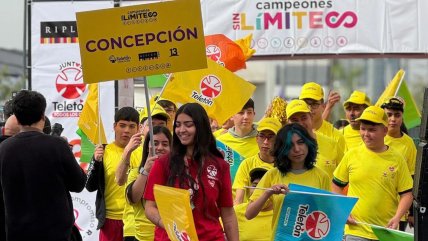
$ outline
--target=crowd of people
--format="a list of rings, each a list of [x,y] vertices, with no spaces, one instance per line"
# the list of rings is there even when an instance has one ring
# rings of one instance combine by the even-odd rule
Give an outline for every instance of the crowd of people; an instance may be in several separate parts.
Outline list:
[[[159,97],[151,108],[151,119],[146,111],[139,113],[134,107],[123,107],[116,112],[114,118],[114,141],[106,145],[98,145],[95,149],[89,169],[84,171],[80,168],[66,142],[62,138],[44,134],[46,101],[42,95],[34,91],[21,91],[13,98],[13,115],[7,119],[5,134],[0,145],[0,177],[3,202],[1,231],[6,240],[79,240],[79,233],[73,225],[73,208],[69,192],[81,192],[85,186],[90,193],[96,191],[96,213],[100,241],[169,240],[154,194],[155,184],[188,190],[198,240],[258,241],[273,240],[281,207],[289,190],[288,185],[294,183],[359,198],[345,226],[343,241],[368,241],[377,240],[367,223],[402,230],[413,223],[411,211],[413,181],[416,159],[416,148],[403,124],[404,101],[399,97],[386,98],[382,106],[374,106],[364,92],[354,91],[342,105],[347,116],[333,125],[328,120],[330,111],[340,102],[340,95],[334,91],[325,96],[323,88],[314,81],[303,85],[298,99],[290,100],[284,110],[287,120],[284,124],[277,117],[267,115],[255,123],[255,102],[250,98],[242,109],[221,126],[197,103],[186,103],[178,108],[173,102]],[[231,163],[237,167],[236,175],[230,171],[231,167],[217,147],[217,142],[223,143],[244,157]],[[148,126],[152,126],[153,140],[150,139]]]

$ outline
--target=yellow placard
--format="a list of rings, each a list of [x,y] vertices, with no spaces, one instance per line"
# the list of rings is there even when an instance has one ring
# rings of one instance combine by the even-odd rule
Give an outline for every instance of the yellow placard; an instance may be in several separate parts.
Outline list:
[[[163,223],[167,232],[169,239],[173,241],[198,241],[197,233],[195,228],[193,216],[190,204],[190,194],[188,190],[181,189],[154,184],[154,194],[156,203]]]
[[[83,71],[84,83],[90,83],[151,75],[207,68],[200,2],[200,0],[176,0],[163,2],[76,13],[79,42]]]

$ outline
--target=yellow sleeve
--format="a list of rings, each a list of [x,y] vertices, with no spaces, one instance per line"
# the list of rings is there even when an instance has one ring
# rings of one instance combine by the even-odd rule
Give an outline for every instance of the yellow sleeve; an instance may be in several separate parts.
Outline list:
[[[344,155],[345,151],[345,140],[343,136],[338,133],[336,134],[341,136],[338,136],[336,148],[337,154],[337,162],[335,163],[339,164],[341,161]]]
[[[344,186],[349,182],[349,173],[348,160],[351,155],[352,155],[352,151],[346,153],[339,164],[335,170],[333,174],[333,177],[334,181],[339,183]]]
[[[405,160],[400,157],[399,162],[398,182],[397,191],[399,193],[407,191],[412,189],[413,187],[413,181],[406,163],[405,164]]]
[[[416,147],[412,139],[409,137],[411,140],[411,144],[409,144],[408,156],[407,163],[409,170],[410,174],[413,175],[415,174],[416,163],[417,151]]]
[[[330,180],[330,179],[327,173],[326,174],[323,170],[319,170],[322,171],[321,176],[321,181],[322,189],[327,191],[331,191],[331,184],[332,180]]]

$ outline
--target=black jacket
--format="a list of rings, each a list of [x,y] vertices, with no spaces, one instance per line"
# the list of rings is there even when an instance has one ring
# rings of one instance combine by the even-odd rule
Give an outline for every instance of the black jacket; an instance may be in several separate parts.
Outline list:
[[[5,215],[7,240],[30,240],[61,241],[70,240],[73,226],[75,221],[72,201],[70,192],[80,192],[85,188],[86,175],[77,162],[67,143],[61,138],[47,135],[37,131],[26,131],[9,138],[0,144],[0,192],[3,192],[3,198],[5,209]]]
[[[88,177],[86,185],[86,189],[90,192],[97,191],[96,198],[96,217],[98,220],[97,230],[98,229],[102,228],[105,222],[106,217],[106,213],[105,194],[104,196],[105,190],[105,181],[104,166],[102,162],[95,161],[94,157],[92,157],[90,165],[88,171]]]

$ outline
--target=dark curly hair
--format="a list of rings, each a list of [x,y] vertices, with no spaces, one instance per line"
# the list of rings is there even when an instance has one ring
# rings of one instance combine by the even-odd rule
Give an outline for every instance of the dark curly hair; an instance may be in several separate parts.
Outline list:
[[[20,124],[25,126],[29,126],[38,122],[45,116],[46,100],[44,96],[40,93],[35,91],[25,90],[20,90],[12,100],[12,109],[17,119]]]
[[[304,127],[297,123],[292,123],[286,125],[280,129],[275,140],[273,151],[273,155],[275,158],[275,165],[284,176],[291,170],[291,160],[287,157],[293,145],[292,140],[293,133],[301,137],[304,142],[308,147],[308,153],[305,159],[304,165],[308,170],[313,168],[316,161],[318,146],[316,141],[309,133]]]

